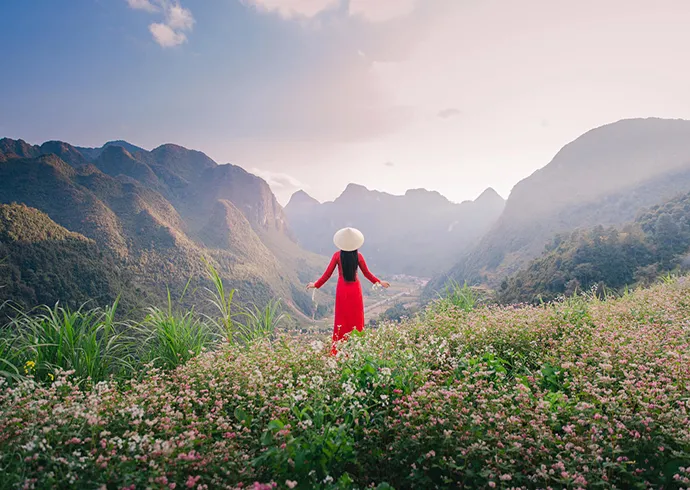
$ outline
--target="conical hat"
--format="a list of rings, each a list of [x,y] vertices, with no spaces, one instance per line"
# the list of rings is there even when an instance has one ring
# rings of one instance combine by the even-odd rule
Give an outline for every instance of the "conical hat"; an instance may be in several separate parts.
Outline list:
[[[364,244],[364,236],[360,231],[354,228],[347,227],[336,232],[333,239],[334,244],[342,251],[353,251],[358,249]]]

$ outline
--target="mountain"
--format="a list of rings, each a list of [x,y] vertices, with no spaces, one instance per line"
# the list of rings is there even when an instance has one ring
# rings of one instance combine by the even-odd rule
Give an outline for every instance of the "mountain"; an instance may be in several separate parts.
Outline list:
[[[649,118],[624,120],[589,131],[564,147],[548,165],[517,184],[511,192],[502,215],[480,242],[447,273],[430,282],[427,293],[437,290],[449,279],[461,282],[476,283],[485,282],[496,287],[502,278],[518,270],[540,254],[555,234],[601,225],[605,226],[618,225],[633,220],[640,210],[671,198],[679,193],[690,191],[690,121]]]
[[[149,152],[130,144],[111,142],[98,149],[80,149],[63,142],[50,142],[35,147],[20,140],[1,139],[0,144],[0,204],[22,203],[31,213],[39,212],[64,230],[86,237],[98,253],[104,255],[126,274],[140,301],[148,297],[153,303],[165,300],[167,286],[176,294],[184,290],[188,280],[192,280],[188,301],[198,303],[194,290],[202,291],[204,271],[203,258],[207,258],[219,271],[230,287],[238,288],[238,301],[264,303],[272,297],[280,297],[292,308],[301,308],[300,313],[311,314],[312,304],[302,285],[321,273],[325,259],[303,250],[294,242],[282,210],[266,182],[234,165],[219,165],[202,153],[168,143]],[[114,280],[108,288],[117,289],[123,282]],[[60,268],[67,269],[72,258],[70,254]],[[63,301],[73,300],[67,293]],[[17,242],[3,239],[3,244]]]
[[[423,277],[429,277],[447,268],[493,224],[503,210],[504,200],[492,189],[487,189],[474,201],[467,201],[457,204],[450,201],[437,192],[420,189],[409,190],[401,196],[370,190],[358,184],[349,184],[341,195],[333,201],[321,204],[303,191],[295,192],[285,209],[290,226],[301,246],[318,254],[327,255],[333,252],[332,236],[339,228],[350,226],[360,229],[366,235],[363,250],[371,267],[380,274],[405,274]]]
[[[109,147],[114,146],[122,147],[130,153],[133,154],[140,153],[144,154],[147,152],[144,149],[122,140],[116,140],[114,141],[109,141],[99,148],[75,147],[82,155],[91,160],[93,160],[98,157],[103,150]]]
[[[659,274],[678,268],[687,269],[690,244],[690,192],[641,212],[635,220],[621,227],[608,227],[598,226],[592,229],[557,235],[541,255],[515,274],[503,280],[498,290],[498,300],[503,303],[516,303],[554,300],[559,295],[569,295],[576,291],[587,291],[593,286],[603,286],[615,290],[636,284],[647,285],[658,278]]]
[[[137,303],[136,290],[132,287],[129,275],[118,267],[118,261],[111,255],[103,252],[94,241],[58,225],[45,214],[35,209],[16,204],[9,205],[1,204],[0,209],[0,304],[10,300],[27,309],[40,304],[53,305],[59,301],[75,309],[85,303],[105,304],[114,302],[120,294],[125,304],[132,306]]]

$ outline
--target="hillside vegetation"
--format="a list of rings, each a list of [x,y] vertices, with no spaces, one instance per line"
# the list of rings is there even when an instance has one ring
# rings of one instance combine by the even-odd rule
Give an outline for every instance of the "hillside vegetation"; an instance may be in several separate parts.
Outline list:
[[[154,365],[129,381],[85,384],[71,372],[42,373],[40,378],[31,377],[35,365],[26,362],[27,379],[4,384],[0,392],[0,488],[257,488],[380,488],[684,488],[690,484],[690,282],[684,278],[611,300],[580,296],[546,306],[515,308],[485,307],[474,309],[469,295],[441,300],[416,319],[399,324],[382,324],[343,344],[339,358],[328,357],[328,346],[316,340],[283,338],[245,342],[197,355],[173,371]]]
[[[568,234],[578,229],[587,229],[599,226],[620,226],[635,219],[639,211],[690,191],[690,121],[648,118],[618,121],[589,131],[562,148],[547,165],[521,181],[513,188],[499,219],[474,248],[468,252],[448,271],[429,283],[427,297],[442,289],[448,280],[460,283],[483,284],[496,288],[505,277],[515,273],[541,254],[556,234]]]
[[[579,230],[569,234],[557,235],[540,257],[530,262],[527,267],[503,281],[498,289],[498,297],[502,303],[549,301],[560,295],[570,295],[579,290],[587,290],[593,287],[617,289],[637,283],[647,284],[661,273],[687,266],[687,253],[690,248],[690,192],[642,212],[635,221],[621,228],[599,226],[589,230]]]
[[[22,205],[0,205],[0,304],[10,300],[17,306],[27,309],[39,304],[53,305],[59,301],[74,309],[88,302],[94,306],[114,303],[119,294],[124,303],[131,307],[137,304],[136,291],[131,289],[131,278],[119,268],[121,261],[108,252],[104,252],[95,242],[77,233],[73,233],[58,225],[42,212]]]
[[[107,306],[119,293],[123,309],[130,310],[144,304],[165,305],[169,288],[177,298],[183,294],[188,307],[201,302],[199,293],[205,286],[202,259],[210,260],[221,275],[239,290],[237,302],[267,305],[273,297],[281,297],[286,306],[297,313],[311,315],[313,306],[302,285],[318,275],[327,260],[299,248],[288,230],[284,214],[266,182],[234,165],[219,165],[203,153],[168,144],[147,151],[125,142],[109,142],[101,148],[78,148],[63,142],[53,141],[37,146],[5,138],[0,141],[0,204],[19,203],[44,213],[53,223],[45,229],[57,227],[89,239],[84,258],[69,252],[77,243],[72,240],[57,240],[53,237],[31,245],[33,258],[21,257],[18,251],[25,239],[7,234],[0,237],[1,257],[13,272],[5,272],[3,298],[24,305],[61,303],[76,306],[89,299],[96,305]],[[86,265],[95,256],[105,256],[102,277],[95,279],[92,267]],[[64,285],[53,275],[63,270]],[[38,233],[42,233],[43,223],[36,223]]]

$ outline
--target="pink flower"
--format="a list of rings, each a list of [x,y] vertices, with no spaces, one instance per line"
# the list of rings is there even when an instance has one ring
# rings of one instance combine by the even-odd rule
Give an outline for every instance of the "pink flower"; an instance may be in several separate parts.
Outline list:
[[[200,476],[193,477],[190,475],[187,480],[186,483],[186,487],[189,488],[193,488],[199,480],[200,478]]]
[[[492,481],[489,481],[488,484],[489,487],[494,488],[496,487],[496,483]]]
[[[286,480],[286,485],[291,489],[295,488],[297,485],[297,481]]]

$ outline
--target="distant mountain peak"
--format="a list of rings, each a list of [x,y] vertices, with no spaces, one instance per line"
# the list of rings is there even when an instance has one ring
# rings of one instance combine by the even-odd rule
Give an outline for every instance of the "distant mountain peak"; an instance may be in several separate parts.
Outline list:
[[[104,144],[102,148],[111,147],[113,146],[125,148],[129,153],[140,151],[146,151],[145,149],[130,143],[124,140],[112,140],[114,141],[109,141]]]
[[[505,199],[496,192],[492,187],[488,187],[476,198],[475,202],[486,201],[496,201],[505,202]]]
[[[343,192],[343,194],[363,193],[371,191],[369,189],[362,185],[354,183],[349,183]]]
[[[2,138],[0,141],[0,162],[5,158],[31,158],[37,156],[39,153],[35,147],[21,139],[15,140],[8,138]]]
[[[376,191],[373,191],[360,184],[350,183],[346,187],[342,193],[337,197],[335,201],[343,201],[350,202],[364,199],[373,197],[373,196]]]
[[[405,197],[429,203],[434,203],[445,204],[450,202],[447,198],[437,191],[432,190],[428,190],[424,188],[416,188],[414,189],[408,189],[405,193]]]
[[[306,192],[301,189],[293,193],[289,201],[288,206],[303,205],[309,205],[313,204],[317,205],[320,204],[319,201],[312,197]]]
[[[104,158],[108,157],[133,158],[132,154],[123,146],[117,145],[111,145],[107,146],[104,146],[103,150],[100,156]]]
[[[171,143],[165,143],[152,150],[152,151],[161,150],[168,150],[187,151],[192,151],[194,150],[189,150],[183,146]]]

